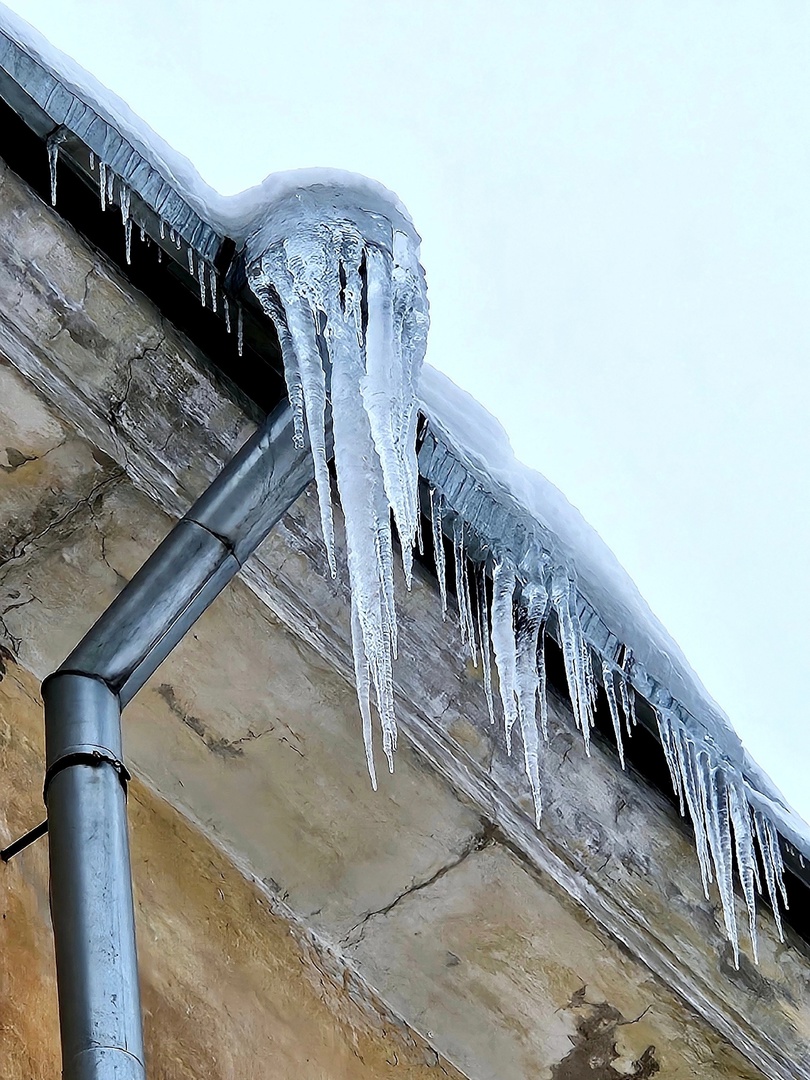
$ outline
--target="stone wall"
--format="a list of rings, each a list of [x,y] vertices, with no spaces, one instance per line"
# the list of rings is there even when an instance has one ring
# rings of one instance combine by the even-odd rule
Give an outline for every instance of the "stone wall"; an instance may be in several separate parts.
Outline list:
[[[810,968],[805,944],[793,935],[781,946],[767,911],[761,916],[761,963],[733,971],[715,897],[703,899],[691,838],[669,805],[600,744],[586,760],[564,701],[552,701],[552,738],[544,759],[545,818],[535,831],[521,767],[488,726],[478,671],[463,666],[455,621],[440,619],[433,581],[421,572],[410,595],[399,588],[402,634],[397,690],[403,737],[394,777],[383,775],[377,794],[368,786],[351,677],[345,580],[332,584],[324,558],[313,495],[305,492],[238,580],[230,586],[126,711],[126,753],[135,776],[130,806],[150,1066],[155,1077],[459,1075],[484,1080],[810,1076]],[[0,740],[0,843],[24,831],[42,816],[39,680],[60,662],[251,428],[237,401],[210,379],[204,359],[66,224],[6,169],[0,179],[0,361]],[[12,1079],[55,1075],[57,1050],[43,842],[0,870],[3,945],[0,974],[0,1057]]]

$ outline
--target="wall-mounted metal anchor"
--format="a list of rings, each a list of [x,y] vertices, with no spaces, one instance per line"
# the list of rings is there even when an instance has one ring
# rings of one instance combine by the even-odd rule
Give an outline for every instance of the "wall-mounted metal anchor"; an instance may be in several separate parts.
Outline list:
[[[0,852],[0,860],[7,862],[17,854],[32,844],[47,833],[48,829],[48,821],[46,819]]]

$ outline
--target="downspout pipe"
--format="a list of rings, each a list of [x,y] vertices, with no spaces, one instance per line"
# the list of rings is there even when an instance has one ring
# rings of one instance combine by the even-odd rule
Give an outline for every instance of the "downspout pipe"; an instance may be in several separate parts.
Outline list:
[[[286,402],[271,413],[107,609],[66,660],[43,684],[46,738],[45,797],[48,817],[51,903],[55,946],[64,1080],[145,1080],[145,1072],[126,808],[127,773],[122,754],[121,711],[240,568],[314,476],[309,448],[294,446],[292,411]]]

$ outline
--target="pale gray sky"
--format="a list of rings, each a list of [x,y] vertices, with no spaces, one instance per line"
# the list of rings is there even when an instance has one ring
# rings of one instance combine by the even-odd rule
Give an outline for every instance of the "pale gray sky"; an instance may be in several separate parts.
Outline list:
[[[520,457],[554,480],[610,545],[755,755],[806,818],[810,820],[810,731],[804,681],[810,642],[810,483],[810,6],[803,0],[629,0],[468,2],[297,0],[293,5],[254,0],[10,0],[10,6],[119,95],[223,193],[235,193],[276,170],[323,164],[365,173],[399,192],[422,234],[433,321],[428,358],[500,417]]]

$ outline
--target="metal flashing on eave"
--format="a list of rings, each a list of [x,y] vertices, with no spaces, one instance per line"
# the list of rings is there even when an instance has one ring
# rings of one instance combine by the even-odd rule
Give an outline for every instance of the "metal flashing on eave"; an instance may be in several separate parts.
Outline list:
[[[193,209],[173,185],[169,183],[117,129],[61,82],[57,77],[0,30],[0,95],[39,136],[45,139],[60,127],[77,139],[124,182],[132,193],[206,262],[214,265],[225,239]]]

